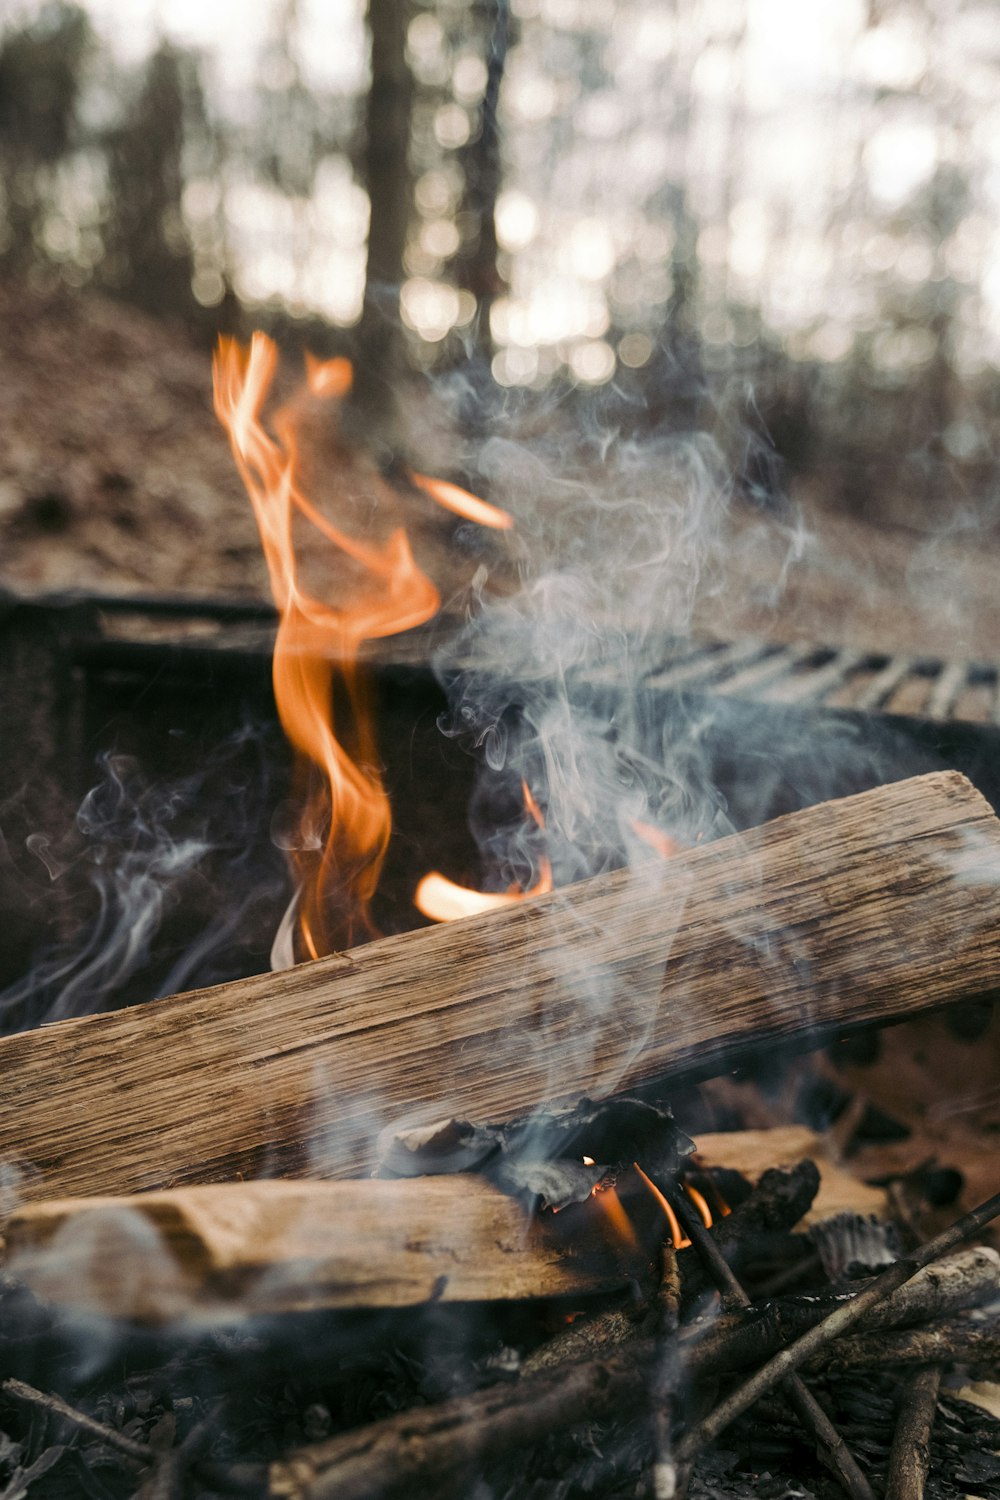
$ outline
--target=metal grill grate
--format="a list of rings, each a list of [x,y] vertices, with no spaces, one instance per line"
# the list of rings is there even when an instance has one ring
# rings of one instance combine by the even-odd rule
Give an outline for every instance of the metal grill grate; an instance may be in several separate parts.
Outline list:
[[[679,645],[666,665],[648,675],[644,686],[654,690],[704,691],[764,703],[823,707],[972,724],[1000,724],[1000,674],[995,664],[905,656],[803,643],[784,645],[764,641],[742,640],[736,644],[711,641]]]

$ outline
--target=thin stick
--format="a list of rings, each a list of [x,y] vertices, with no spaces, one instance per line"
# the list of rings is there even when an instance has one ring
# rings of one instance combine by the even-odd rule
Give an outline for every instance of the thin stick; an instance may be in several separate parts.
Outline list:
[[[822,1407],[798,1374],[792,1374],[785,1383],[785,1389],[796,1415],[815,1443],[820,1460],[832,1471],[851,1500],[875,1500],[874,1492],[847,1445]],[[672,1203],[692,1243],[702,1258],[719,1290],[730,1305],[746,1309],[752,1307],[751,1299],[684,1193],[670,1193]]]
[[[623,1412],[633,1413],[646,1402],[652,1363],[659,1351],[654,1341],[642,1341],[642,1360],[620,1349],[600,1360],[570,1364],[514,1383],[496,1385],[428,1407],[413,1409],[293,1452],[270,1468],[270,1496],[303,1500],[408,1500],[419,1484],[440,1500],[469,1493],[469,1475],[477,1466],[524,1449],[563,1430],[612,1419]]]
[[[156,1461],[157,1455],[149,1445],[138,1441],[71,1406],[57,1396],[45,1393],[15,1378],[10,1378],[0,1383],[0,1392],[14,1399],[39,1408],[88,1432],[130,1457],[145,1465]]]
[[[917,1371],[906,1384],[890,1454],[885,1500],[923,1500],[926,1480],[930,1465],[931,1435],[937,1408],[937,1401],[942,1371],[940,1366],[932,1366]]]
[[[828,1344],[846,1331],[890,1293],[913,1277],[920,1269],[948,1253],[1000,1214],[1000,1196],[999,1192],[907,1258],[894,1263],[851,1302],[840,1307],[786,1349],[781,1351],[715,1408],[697,1427],[691,1429],[678,1448],[679,1457],[687,1463],[704,1447],[720,1435],[736,1418]]]
[[[931,1326],[977,1305],[996,1300],[1000,1294],[1000,1256],[991,1247],[977,1246],[952,1255],[925,1269],[866,1315],[858,1329],[820,1356],[824,1369],[842,1362],[856,1345],[865,1354],[876,1346],[871,1334],[884,1341],[887,1330],[918,1323]],[[690,1324],[681,1337],[681,1353],[690,1376],[755,1367],[821,1321],[835,1308],[852,1300],[869,1282],[862,1282],[851,1290],[769,1302],[763,1306],[722,1316],[705,1329]],[[935,1356],[922,1362],[938,1362]]]
[[[657,1303],[657,1331],[659,1347],[652,1382],[652,1486],[654,1500],[673,1500],[679,1489],[678,1468],[674,1456],[673,1437],[676,1397],[681,1371],[677,1335],[680,1301],[680,1284],[676,1256],[672,1247],[665,1244],[663,1250],[663,1270]]]

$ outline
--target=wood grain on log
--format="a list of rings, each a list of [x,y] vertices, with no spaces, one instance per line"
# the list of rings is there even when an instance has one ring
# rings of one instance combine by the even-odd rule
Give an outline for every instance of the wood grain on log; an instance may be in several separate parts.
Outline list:
[[[607,1291],[625,1286],[630,1273],[608,1240],[589,1233],[575,1247],[561,1248],[519,1205],[479,1177],[455,1175],[398,1181],[299,1182],[269,1181],[194,1187],[115,1198],[70,1199],[25,1205],[7,1224],[8,1269],[38,1295],[88,1312],[161,1323],[207,1307],[237,1303],[241,1312],[266,1314],[311,1308],[385,1308],[427,1303],[550,1297]]]
[[[0,1041],[0,1154],[22,1170],[21,1197],[106,1193],[265,1175],[355,1176],[372,1166],[379,1127],[458,1114],[483,1119],[510,1117],[555,1096],[609,1093],[685,1071],[711,1075],[750,1047],[795,1037],[818,1043],[845,1026],[888,1021],[996,986],[1000,975],[1000,821],[962,775],[944,771],[815,807],[669,860],[603,876],[505,910],[387,938],[331,958],[106,1015],[62,1022]]]

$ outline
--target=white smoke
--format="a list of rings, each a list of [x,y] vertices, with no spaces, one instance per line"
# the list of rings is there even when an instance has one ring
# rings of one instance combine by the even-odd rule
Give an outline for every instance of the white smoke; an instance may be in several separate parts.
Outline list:
[[[204,771],[164,786],[150,784],[131,757],[109,753],[99,757],[100,781],[86,794],[77,813],[73,854],[68,858],[39,832],[25,842],[55,883],[71,877],[86,910],[77,912],[75,937],[40,955],[27,974],[0,993],[0,1030],[21,1029],[179,990],[225,976],[224,956],[257,900],[273,899],[276,891],[251,870],[254,817],[266,811],[259,790],[240,775],[218,777],[220,769],[238,756],[248,733],[241,732],[208,759]],[[177,937],[158,945],[166,922],[184,906],[184,937],[177,952]],[[221,975],[212,966],[222,960]]]

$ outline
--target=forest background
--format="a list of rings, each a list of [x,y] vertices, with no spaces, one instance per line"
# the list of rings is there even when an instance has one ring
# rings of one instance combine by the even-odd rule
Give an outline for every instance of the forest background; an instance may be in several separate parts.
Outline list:
[[[792,534],[823,531],[827,573],[870,566],[874,527],[886,568],[918,593],[931,546],[939,574],[953,546],[991,549],[1000,523],[997,471],[1000,377],[1000,12],[974,0],[529,0],[346,0],[203,7],[138,0],[0,7],[0,266],[5,328],[3,418],[13,444],[0,476],[4,577],[15,586],[62,585],[83,573],[104,582],[255,586],[255,539],[235,521],[211,576],[180,554],[173,571],[150,569],[142,507],[158,502],[159,550],[170,551],[171,501],[208,529],[236,491],[203,397],[208,348],[218,332],[267,328],[284,344],[354,359],[353,429],[386,465],[410,441],[408,392],[442,393],[467,441],[506,423],[582,434],[586,443],[699,430],[717,440],[745,517],[781,527],[784,568]],[[950,620],[963,647],[985,649],[994,626]],[[818,625],[836,640],[841,598],[834,587]],[[150,436],[159,437],[160,471],[143,469]],[[849,624],[871,641],[882,611]],[[103,432],[99,473],[82,448]],[[954,587],[989,594],[992,573]]]

